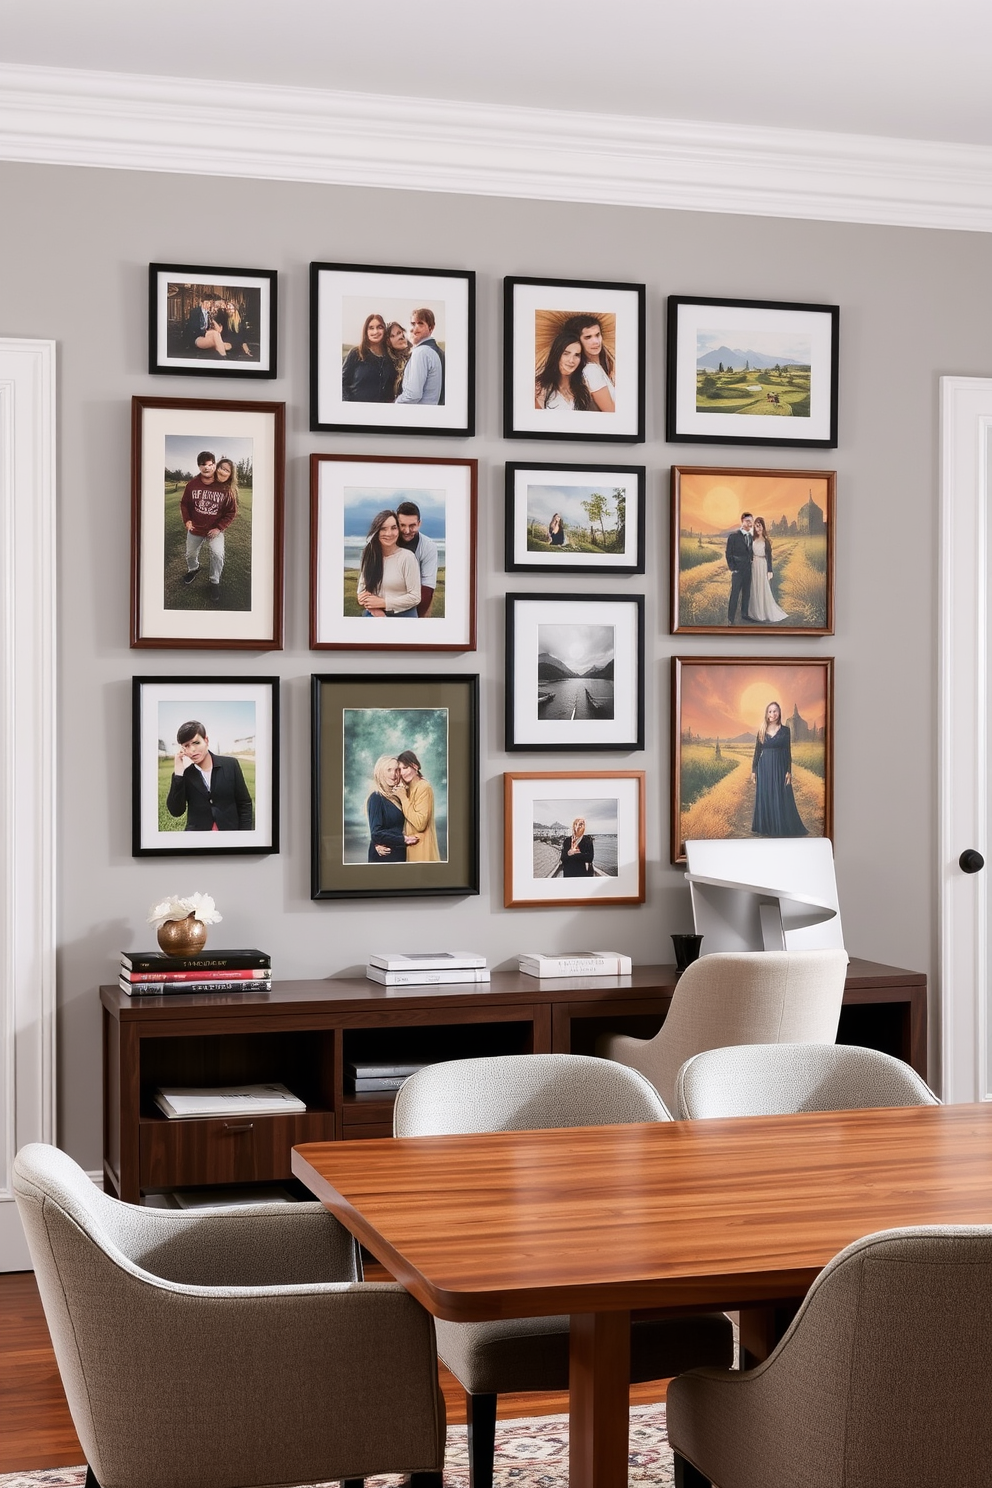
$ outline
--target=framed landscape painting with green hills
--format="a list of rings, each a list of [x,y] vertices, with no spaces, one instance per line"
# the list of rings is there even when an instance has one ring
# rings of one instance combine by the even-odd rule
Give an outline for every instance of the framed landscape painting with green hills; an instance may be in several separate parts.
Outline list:
[[[834,448],[837,444],[837,399],[839,306],[672,296],[668,300],[668,377],[667,438],[669,442],[746,444],[783,447]]]

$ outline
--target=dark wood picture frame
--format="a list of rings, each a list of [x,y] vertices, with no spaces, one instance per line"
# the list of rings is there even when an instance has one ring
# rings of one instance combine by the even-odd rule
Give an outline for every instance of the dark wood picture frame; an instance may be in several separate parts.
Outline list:
[[[149,373],[156,375],[203,376],[245,380],[274,379],[277,375],[277,304],[278,276],[275,270],[149,263]],[[236,323],[225,309],[216,320],[204,314],[202,326],[196,324],[204,294],[218,296],[235,304]]]
[[[279,851],[279,678],[274,676],[137,676],[132,678],[132,856],[219,856],[272,854]],[[180,791],[178,796],[193,804],[177,811],[169,801],[176,779],[175,768],[169,769],[169,761],[178,750],[175,731],[185,722],[202,722],[214,761],[209,787],[194,778],[199,774],[192,763],[182,772],[201,785],[198,792]],[[193,808],[205,822],[210,815],[219,827],[187,826]],[[245,824],[245,787],[250,798],[251,826]]]
[[[811,836],[833,838],[834,658],[676,656],[672,663],[672,732],[671,851],[673,863],[685,862],[684,841]],[[771,702],[778,702],[788,734],[774,750],[765,743],[758,758],[756,736]],[[756,761],[758,780],[752,784],[752,768]]]
[[[645,498],[646,468],[642,465],[567,464],[559,462],[511,462],[505,466],[505,568],[507,572],[534,572],[550,577],[552,573],[622,576],[645,573]],[[553,544],[549,527],[546,545],[535,534],[535,517],[547,518],[544,496],[530,498],[532,489],[547,492],[547,501],[552,501],[560,521],[555,535],[562,539],[560,546]],[[589,539],[577,541],[573,535],[579,511],[586,510]],[[615,524],[610,530],[616,552],[607,552],[605,520],[608,516]],[[596,551],[594,521],[599,520],[604,543],[601,552]],[[547,476],[543,482],[529,482],[530,473]],[[597,495],[601,504],[597,516],[595,504]]]
[[[407,672],[398,674],[313,674],[311,681],[312,728],[311,893],[312,899],[468,896],[479,893],[479,675]],[[404,816],[370,810],[369,801],[377,794],[373,770],[380,757],[392,758],[409,750],[417,757],[430,791],[412,804],[419,813],[416,832],[407,831]],[[391,845],[395,836],[416,836],[421,853],[435,834],[438,857],[371,859],[379,832],[389,853],[410,851],[406,844]]]
[[[278,650],[282,648],[285,439],[285,403],[267,402],[132,397],[130,647],[170,649]],[[231,538],[226,530],[216,604],[210,577],[213,554],[209,536],[194,554],[198,567],[190,571],[189,542],[183,535],[182,488],[194,485],[198,453],[212,453],[218,465],[226,458],[244,471],[246,459],[251,461],[251,502],[242,476]]]
[[[834,631],[836,471],[675,465],[671,469],[672,634],[825,636]],[[726,546],[739,530],[744,512],[765,520],[768,565],[775,577],[767,580],[762,602],[753,603],[753,586],[762,567],[754,571],[750,587],[736,595],[734,624],[727,618],[733,578]],[[785,613],[783,620],[744,618],[750,597],[753,608],[769,614],[768,597]]]
[[[506,596],[505,748],[509,751],[634,751],[644,749],[644,595],[564,594],[551,596],[511,593]],[[543,651],[545,642],[568,650],[568,659]],[[555,628],[556,634],[541,636],[541,626]]]
[[[831,305],[708,297],[668,296],[666,440],[670,443],[722,444],[801,448],[836,448],[838,438],[839,306]],[[705,365],[705,358],[718,362],[716,368]]]
[[[645,901],[646,859],[645,771],[601,771],[518,772],[504,773],[504,906],[508,908],[594,907],[639,904]],[[593,871],[574,875],[563,873],[567,835],[580,813],[586,823],[591,852],[582,854]],[[556,820],[543,824],[536,819],[541,806]],[[591,817],[592,811],[599,817],[599,828]]]
[[[504,438],[622,443],[642,443],[645,437],[645,286],[641,284],[515,276],[504,278]],[[543,369],[565,349],[558,336],[573,321],[579,348],[587,331],[600,332],[595,357],[580,350],[581,359],[571,370],[575,397],[563,396],[557,387],[543,392],[547,405],[537,406],[537,385]],[[581,397],[587,408],[574,407]]]
[[[311,454],[310,648],[316,650],[473,652],[476,648],[477,530],[478,464],[476,459],[371,455]],[[377,492],[374,500],[361,503],[353,499],[352,511],[365,512],[362,525],[389,500],[414,503],[421,512],[421,532],[429,541],[442,543],[443,563],[438,566],[429,611],[421,618],[366,626],[360,613],[344,615],[343,610],[358,604],[344,589],[351,562],[345,500],[366,465],[369,469],[368,490]]]
[[[475,433],[475,272],[467,270],[314,262],[310,266],[310,425],[311,431],[469,437]],[[353,397],[363,379],[351,376],[348,358],[360,349],[364,326],[373,316],[405,326],[409,343],[411,309],[425,307],[437,318],[433,332],[442,361],[440,400],[421,403],[395,401],[397,384],[375,386],[376,400]],[[394,370],[402,376],[403,357]]]

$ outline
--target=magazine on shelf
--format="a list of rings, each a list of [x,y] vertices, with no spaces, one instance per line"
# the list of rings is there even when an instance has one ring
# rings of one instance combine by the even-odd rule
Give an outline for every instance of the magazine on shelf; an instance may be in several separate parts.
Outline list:
[[[305,1103],[281,1083],[262,1083],[229,1087],[161,1087],[156,1090],[154,1098],[156,1105],[168,1118],[304,1113],[306,1109]]]
[[[441,951],[441,952],[395,953],[374,954],[369,956],[369,964],[390,971],[436,970],[482,968],[486,967],[486,957],[478,953]]]
[[[540,953],[521,953],[518,962],[519,969],[522,973],[536,977],[563,977],[631,974],[632,968],[632,958],[622,953],[611,951],[597,952],[593,951],[547,955]]]
[[[488,968],[474,968],[439,970],[420,970],[407,972],[397,971],[388,971],[370,963],[366,968],[366,977],[387,986],[418,986],[465,983],[490,983],[491,975]]]
[[[200,970],[210,973],[219,970],[270,969],[272,956],[255,948],[222,950],[209,954],[202,952],[198,954],[183,956],[169,956],[159,952],[121,952],[121,967],[132,972]]]

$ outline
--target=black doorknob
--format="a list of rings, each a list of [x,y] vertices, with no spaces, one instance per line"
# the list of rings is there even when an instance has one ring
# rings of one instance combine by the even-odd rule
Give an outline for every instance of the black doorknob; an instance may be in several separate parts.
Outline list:
[[[973,849],[968,849],[961,854],[959,860],[959,867],[966,873],[971,874],[979,871],[985,866],[985,861],[981,853]]]

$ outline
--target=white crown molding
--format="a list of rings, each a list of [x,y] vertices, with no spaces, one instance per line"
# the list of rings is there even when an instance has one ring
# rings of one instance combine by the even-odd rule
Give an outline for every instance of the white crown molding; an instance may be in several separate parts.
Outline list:
[[[926,141],[486,105],[6,64],[0,66],[0,160],[229,176],[976,231],[992,231],[992,147]]]

